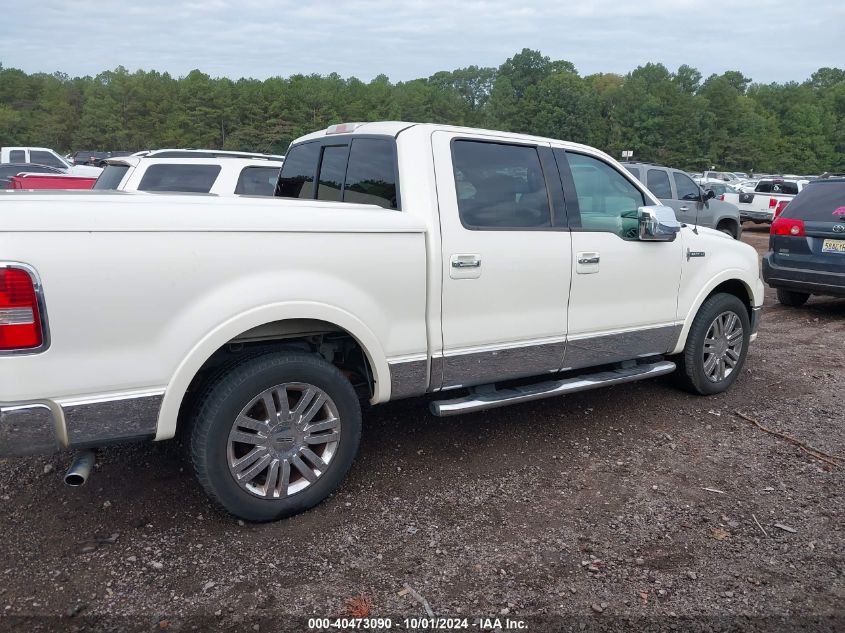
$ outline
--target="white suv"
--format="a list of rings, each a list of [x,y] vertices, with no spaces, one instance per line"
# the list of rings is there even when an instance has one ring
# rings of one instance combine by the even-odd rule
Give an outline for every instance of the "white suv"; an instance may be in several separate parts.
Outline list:
[[[93,188],[103,190],[209,193],[221,195],[231,195],[235,194],[273,196],[283,157],[241,154],[237,155],[251,157],[232,157],[188,150],[153,152],[146,156],[129,156],[105,160],[106,166]]]

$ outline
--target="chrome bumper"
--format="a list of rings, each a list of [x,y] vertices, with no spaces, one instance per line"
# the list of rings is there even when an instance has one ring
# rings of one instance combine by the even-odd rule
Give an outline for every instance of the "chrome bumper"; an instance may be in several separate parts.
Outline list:
[[[28,402],[0,403],[0,457],[40,454],[46,454],[66,449],[88,448],[155,437],[163,392],[137,392],[83,400],[77,399],[34,403]]]
[[[50,407],[44,404],[30,404],[28,405],[0,405],[0,457],[23,455],[43,454],[55,452],[63,448],[63,443],[59,436],[60,421],[56,419]]]

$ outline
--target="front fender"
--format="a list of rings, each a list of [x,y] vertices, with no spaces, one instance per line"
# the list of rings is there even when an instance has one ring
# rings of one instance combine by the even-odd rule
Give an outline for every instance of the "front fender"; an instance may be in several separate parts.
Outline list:
[[[684,262],[678,305],[679,320],[683,320],[683,326],[676,347],[671,353],[679,353],[683,350],[691,325],[701,306],[710,294],[721,284],[732,281],[740,282],[745,290],[749,302],[752,307],[762,306],[764,297],[764,286],[760,278],[757,252],[749,245],[737,241],[711,230],[699,229],[699,233],[685,232],[685,248],[688,254]],[[704,253],[703,257],[688,256],[692,252]]]

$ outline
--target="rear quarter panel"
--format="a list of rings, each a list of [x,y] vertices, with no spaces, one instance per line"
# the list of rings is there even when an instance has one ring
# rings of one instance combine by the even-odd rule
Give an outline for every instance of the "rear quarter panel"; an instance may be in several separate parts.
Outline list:
[[[8,229],[0,234],[0,259],[30,263],[42,277],[52,342],[45,354],[0,358],[0,402],[104,395],[135,390],[167,390],[160,420],[159,439],[172,434],[179,401],[194,371],[219,347],[234,336],[263,323],[294,317],[329,320],[347,328],[365,345],[378,377],[377,401],[389,398],[390,381],[386,363],[389,358],[426,353],[425,307],[426,269],[425,238],[422,227],[397,211],[338,209],[319,203],[305,204],[304,210],[274,199],[224,203],[215,197],[111,194],[97,197],[16,204],[9,199],[0,204],[0,220]],[[30,230],[22,216],[28,212],[31,219]]]

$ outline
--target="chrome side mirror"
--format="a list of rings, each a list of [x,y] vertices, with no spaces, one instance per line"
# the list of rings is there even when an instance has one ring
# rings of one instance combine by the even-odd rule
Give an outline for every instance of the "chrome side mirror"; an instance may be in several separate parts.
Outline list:
[[[641,206],[638,211],[639,240],[644,241],[673,241],[680,230],[681,225],[676,218],[674,211],[671,207],[659,205]]]

